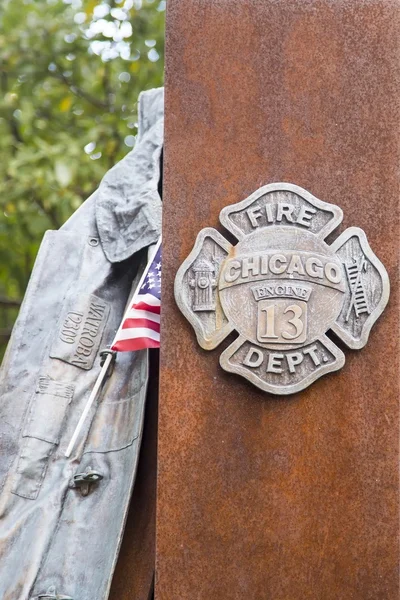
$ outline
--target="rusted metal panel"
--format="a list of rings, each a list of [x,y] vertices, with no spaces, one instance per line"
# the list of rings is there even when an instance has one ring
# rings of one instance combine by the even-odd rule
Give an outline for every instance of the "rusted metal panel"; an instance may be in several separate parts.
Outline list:
[[[159,364],[158,350],[150,350],[150,372],[143,434],[138,469],[118,561],[115,570],[109,600],[148,600],[152,599],[155,565],[155,528],[156,494],[157,450],[157,428]]]
[[[397,599],[399,595],[398,564],[399,507],[398,450],[399,420],[397,315],[398,191],[400,66],[399,38],[400,4],[389,0],[286,0],[169,0],[167,22],[166,124],[164,190],[163,294],[157,526],[157,600],[271,599]],[[389,272],[393,293],[385,313],[372,331],[368,346],[356,353],[347,352],[344,368],[317,381],[311,388],[286,398],[278,398],[256,389],[239,377],[223,372],[217,363],[220,349],[208,352],[198,347],[193,331],[174,303],[173,284],[177,269],[192,249],[198,231],[205,226],[218,227],[219,212],[225,206],[242,200],[261,185],[284,180],[302,186],[322,200],[341,206],[345,216],[339,232],[354,224],[364,229],[371,244]]]

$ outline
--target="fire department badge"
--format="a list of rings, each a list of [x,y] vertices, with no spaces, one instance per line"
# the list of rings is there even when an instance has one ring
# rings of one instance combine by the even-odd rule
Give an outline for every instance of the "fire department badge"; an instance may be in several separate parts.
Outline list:
[[[177,273],[175,284],[175,296],[179,308],[194,327],[200,347],[211,351],[235,330],[239,336],[221,353],[220,362],[223,369],[241,375],[263,390],[276,394],[288,394],[300,391],[325,374],[339,369],[344,365],[345,355],[326,333],[332,330],[350,349],[360,349],[366,344],[372,326],[386,306],[389,296],[389,280],[385,268],[372,251],[363,230],[353,227],[346,230],[329,246],[324,239],[342,222],[342,210],[337,206],[321,201],[305,190],[293,184],[279,183],[264,186],[239,203],[226,207],[220,213],[220,222],[239,242],[234,246],[212,227],[199,232],[194,248]]]

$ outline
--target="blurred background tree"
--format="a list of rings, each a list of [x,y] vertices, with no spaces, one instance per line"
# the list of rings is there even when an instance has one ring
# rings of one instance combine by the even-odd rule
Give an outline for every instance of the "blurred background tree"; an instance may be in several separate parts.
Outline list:
[[[137,130],[137,98],[140,91],[163,85],[163,60],[165,0],[2,0],[0,10],[0,153],[0,357],[4,350],[31,272],[40,242],[45,230],[58,228],[97,187],[103,174],[133,147]]]

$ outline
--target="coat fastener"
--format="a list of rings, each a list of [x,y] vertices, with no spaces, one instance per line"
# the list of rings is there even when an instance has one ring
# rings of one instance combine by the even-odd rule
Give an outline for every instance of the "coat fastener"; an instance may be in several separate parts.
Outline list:
[[[61,594],[57,594],[56,588],[52,585],[48,590],[47,592],[40,594],[37,596],[37,600],[75,600],[71,597],[66,595]]]
[[[73,487],[78,488],[82,496],[87,496],[90,491],[90,487],[103,479],[103,476],[100,472],[93,470],[90,465],[85,472],[75,474],[73,478]]]

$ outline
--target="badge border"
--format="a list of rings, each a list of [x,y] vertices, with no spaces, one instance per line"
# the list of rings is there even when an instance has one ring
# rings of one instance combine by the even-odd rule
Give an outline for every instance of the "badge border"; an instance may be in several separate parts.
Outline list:
[[[240,334],[222,353],[219,358],[220,365],[225,371],[240,375],[261,390],[280,396],[288,395],[302,391],[324,375],[341,369],[345,363],[345,355],[335,342],[326,335],[331,330],[349,349],[361,349],[367,344],[371,329],[387,305],[390,293],[390,282],[386,269],[369,245],[366,233],[359,227],[349,227],[327,246],[335,253],[352,237],[357,237],[362,250],[366,257],[377,270],[382,281],[382,294],[376,307],[365,321],[360,339],[356,340],[335,322],[317,339],[335,356],[335,361],[320,368],[307,376],[298,383],[278,386],[262,381],[259,377],[243,366],[230,364],[229,359],[245,341],[249,341],[246,337]],[[189,304],[186,290],[183,284],[185,275],[197,258],[208,236],[228,254],[234,249],[236,244],[231,244],[219,231],[212,227],[200,229],[191,252],[178,268],[174,284],[174,293],[176,302],[180,310],[195,330],[197,341],[203,350],[213,350],[231,333],[237,329],[229,322],[211,334],[206,334],[202,323]],[[278,182],[264,185],[240,202],[226,206],[220,211],[219,220],[223,227],[240,242],[249,235],[242,232],[240,228],[229,219],[230,215],[244,210],[264,194],[275,191],[292,192],[320,210],[331,213],[331,217],[318,233],[312,234],[322,241],[339,226],[343,218],[343,211],[339,206],[322,201],[306,190],[294,184]]]
[[[215,331],[211,336],[207,335],[200,320],[187,304],[185,297],[183,283],[184,277],[186,273],[191,267],[201,250],[206,237],[210,237],[225,250],[228,254],[233,247],[217,230],[211,227],[208,227],[201,230],[198,234],[192,250],[188,256],[183,262],[179,268],[176,275],[174,285],[174,292],[176,303],[183,314],[194,328],[198,344],[205,350],[213,350],[236,328],[229,322],[220,329]]]
[[[220,212],[219,217],[220,223],[240,241],[247,237],[229,218],[231,213],[239,212],[244,210],[260,197],[267,193],[283,191],[289,191],[299,196],[320,210],[332,213],[332,217],[318,233],[312,233],[323,240],[339,226],[343,219],[343,211],[339,206],[322,201],[306,190],[297,185],[283,182],[279,182],[265,185],[259,188],[249,196],[240,202],[224,207]]]
[[[377,270],[381,278],[382,284],[382,295],[377,305],[368,317],[362,327],[362,332],[359,341],[352,337],[342,328],[335,322],[330,328],[349,348],[357,350],[362,348],[367,344],[372,327],[383,312],[388,303],[390,294],[390,280],[386,269],[383,264],[375,254],[371,248],[365,232],[361,228],[352,226],[339,235],[329,247],[336,253],[351,237],[357,237],[359,241],[361,248],[366,257]]]
[[[232,365],[229,361],[230,357],[240,348],[242,344],[249,341],[245,336],[239,335],[237,339],[223,351],[219,358],[220,365],[225,371],[240,375],[262,390],[279,396],[293,394],[302,391],[322,376],[330,372],[334,372],[339,370],[345,365],[345,355],[339,347],[328,338],[326,334],[322,334],[318,339],[334,356],[336,360],[328,365],[323,365],[316,371],[308,375],[299,382],[295,384],[290,384],[283,386],[277,386],[263,381],[253,373],[250,369],[240,365]],[[305,343],[302,347],[307,346]]]

